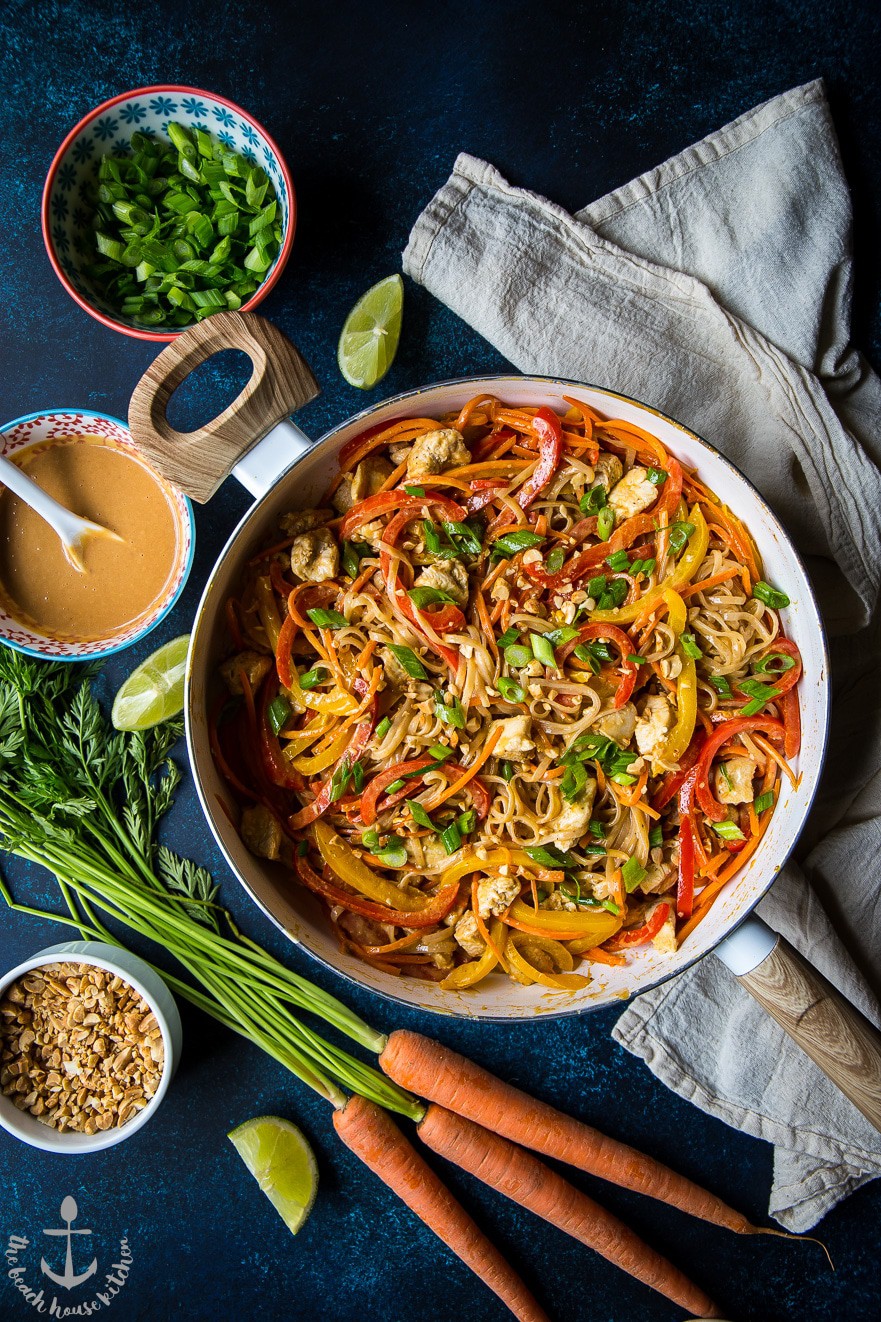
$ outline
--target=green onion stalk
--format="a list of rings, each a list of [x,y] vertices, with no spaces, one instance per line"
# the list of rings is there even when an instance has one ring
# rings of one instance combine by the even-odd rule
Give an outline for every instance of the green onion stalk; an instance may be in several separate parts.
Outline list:
[[[168,754],[181,732],[180,722],[167,722],[146,732],[120,733],[110,727],[91,689],[92,668],[84,679],[63,663],[40,662],[4,648],[0,653],[0,849],[53,872],[68,913],[50,912],[16,902],[1,876],[0,893],[10,909],[74,927],[83,938],[117,943],[105,923],[119,923],[160,946],[181,965],[188,979],[156,969],[176,993],[261,1048],[337,1108],[345,1104],[347,1089],[400,1114],[419,1120],[424,1110],[416,1099],[301,1020],[293,1008],[312,1014],[362,1047],[379,1053],[387,1040],[340,1001],[289,969],[239,931],[228,912],[216,902],[217,888],[206,871],[157,843],[156,832],[182,776]]]

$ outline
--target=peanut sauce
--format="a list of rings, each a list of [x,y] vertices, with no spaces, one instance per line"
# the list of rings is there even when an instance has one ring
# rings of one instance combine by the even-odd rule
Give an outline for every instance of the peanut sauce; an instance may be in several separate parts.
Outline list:
[[[99,437],[89,435],[51,440],[8,456],[41,487],[71,511],[113,531],[124,540],[88,537],[82,554],[87,572],[81,574],[68,563],[57,535],[42,518],[11,492],[0,486],[0,596],[9,614],[44,636],[63,641],[87,641],[110,638],[149,613],[166,594],[176,564],[179,535],[178,521],[169,499],[156,477],[141,463]]]

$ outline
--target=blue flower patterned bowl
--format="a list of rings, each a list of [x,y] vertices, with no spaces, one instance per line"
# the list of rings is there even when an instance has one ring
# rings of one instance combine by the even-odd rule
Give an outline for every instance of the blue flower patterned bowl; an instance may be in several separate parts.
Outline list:
[[[268,174],[278,198],[282,221],[282,242],[278,256],[252,298],[241,309],[252,311],[275,285],[290,255],[296,223],[296,195],[287,165],[272,138],[247,112],[224,98],[192,87],[161,85],[132,90],[102,103],[82,119],[63,141],[49,169],[42,197],[42,228],[45,245],[54,270],[72,298],[97,321],[128,336],[155,341],[171,341],[180,330],[146,328],[121,315],[93,292],[83,267],[93,255],[89,200],[100,159],[104,154],[126,154],[133,132],[167,136],[169,122],[210,131],[233,150],[258,163]]]

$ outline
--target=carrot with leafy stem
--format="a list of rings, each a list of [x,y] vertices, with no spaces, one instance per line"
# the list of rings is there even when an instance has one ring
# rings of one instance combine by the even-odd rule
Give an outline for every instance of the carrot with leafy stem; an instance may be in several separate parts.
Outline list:
[[[345,1107],[334,1112],[333,1123],[339,1137],[462,1261],[467,1264],[521,1322],[548,1322],[547,1316],[520,1279],[498,1251],[398,1129],[388,1112],[357,1095],[350,1098]]]
[[[432,1103],[417,1130],[427,1147],[597,1252],[623,1270],[698,1317],[721,1317],[713,1301],[665,1258],[640,1239],[629,1227],[573,1186],[530,1153],[492,1132]]]
[[[392,1032],[380,1057],[380,1064],[387,1075],[400,1086],[507,1139],[619,1185],[654,1198],[707,1221],[740,1234],[768,1234],[785,1236],[785,1232],[757,1227],[716,1196],[657,1161],[501,1081],[466,1058],[432,1040],[406,1029]]]

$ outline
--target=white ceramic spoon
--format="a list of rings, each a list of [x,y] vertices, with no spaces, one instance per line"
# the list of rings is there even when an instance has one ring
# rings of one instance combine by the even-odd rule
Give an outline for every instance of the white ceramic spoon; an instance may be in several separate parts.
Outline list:
[[[119,535],[104,527],[71,512],[52,497],[10,460],[0,455],[0,482],[43,518],[52,528],[60,539],[65,556],[71,566],[81,573],[86,572],[83,556],[84,543],[91,536],[103,537],[122,542]]]

